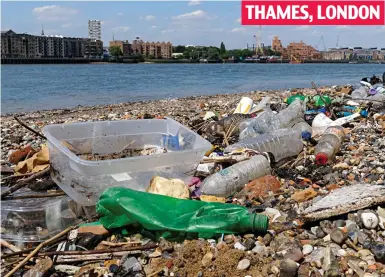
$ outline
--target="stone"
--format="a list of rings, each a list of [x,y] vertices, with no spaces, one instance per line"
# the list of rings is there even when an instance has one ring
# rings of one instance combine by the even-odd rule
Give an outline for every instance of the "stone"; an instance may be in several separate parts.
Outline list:
[[[370,250],[366,249],[361,249],[363,250],[359,250],[358,253],[360,257],[365,257],[373,254],[372,253]]]
[[[255,247],[251,250],[252,252],[257,253],[262,256],[265,257],[267,257],[269,255],[269,251],[268,248],[260,243],[257,242]]]
[[[284,259],[290,259],[296,262],[300,261],[303,257],[303,254],[300,248],[298,247],[293,246],[293,247],[286,250],[286,253],[283,254]]]
[[[254,239],[250,238],[246,239],[243,243],[244,247],[245,245],[246,250],[250,250],[254,248],[256,244]]]
[[[267,195],[269,192],[276,193],[280,190],[281,186],[281,184],[279,180],[275,177],[270,175],[265,176],[257,179],[250,182],[240,193],[241,194],[245,194],[248,198],[249,199],[255,199],[259,197],[263,197]]]
[[[162,237],[161,236],[159,243],[159,248],[163,253],[163,251],[172,252],[174,248],[172,243],[168,241]]]
[[[321,227],[317,227],[316,232],[317,239],[318,238],[322,238],[326,236],[327,234],[323,231]]]
[[[54,268],[56,272],[60,272],[64,273],[68,275],[75,275],[80,269],[81,268],[77,266],[67,265],[56,265]]]
[[[265,246],[266,246],[270,245],[270,241],[271,242],[273,238],[271,234],[269,233],[267,233],[263,238],[263,242]]]
[[[345,220],[336,220],[334,223],[335,227],[344,227],[346,224]]]
[[[298,268],[296,262],[292,260],[288,259],[286,259],[282,261],[280,265],[280,276],[291,277],[292,277],[296,276]]]
[[[203,256],[202,261],[202,265],[206,267],[208,265],[209,265],[212,260],[214,256],[212,252],[208,252]]]
[[[350,166],[345,162],[341,163],[339,163],[333,166],[333,169],[349,169]]]
[[[162,251],[158,248],[156,248],[155,251],[150,254],[149,255],[150,258],[156,258],[162,256]]]
[[[51,269],[53,265],[53,261],[49,258],[45,258],[45,259],[39,261],[30,269],[22,276],[25,277],[41,277],[47,274],[47,272]]]
[[[237,242],[234,244],[234,248],[240,250],[245,251],[246,249],[246,247],[239,242]]]
[[[134,257],[129,257],[122,265],[122,266],[126,272],[138,272],[142,270],[142,266],[140,262]]]
[[[385,263],[385,243],[383,242],[375,242],[377,243],[373,243],[371,247],[371,250],[373,253],[377,262],[384,263]]]
[[[365,212],[361,214],[361,219],[365,227],[365,228],[370,229],[374,229],[378,226],[379,222],[379,220],[376,214],[368,212]]]
[[[311,187],[304,190],[295,192],[291,197],[294,200],[299,203],[307,201],[317,196],[317,192]]]
[[[345,257],[347,255],[347,251],[343,249],[339,249],[337,252],[337,256],[340,257]]]
[[[190,197],[190,192],[187,185],[181,180],[179,179],[167,179],[159,176],[155,176],[151,179],[149,189],[148,187],[147,192],[155,194],[157,194],[183,199],[189,199]]]
[[[310,254],[313,250],[313,246],[309,244],[305,244],[307,245],[303,245],[303,247],[302,252],[304,256]]]
[[[250,266],[251,262],[250,264],[250,260],[246,259],[243,259],[238,263],[237,268],[239,270],[247,270]]]
[[[363,245],[369,240],[369,236],[363,232],[362,231],[358,231],[357,234],[357,239],[360,244]]]
[[[332,232],[330,234],[331,240],[340,245],[347,239],[347,233],[343,232],[342,230],[337,228],[337,229],[332,230]]]

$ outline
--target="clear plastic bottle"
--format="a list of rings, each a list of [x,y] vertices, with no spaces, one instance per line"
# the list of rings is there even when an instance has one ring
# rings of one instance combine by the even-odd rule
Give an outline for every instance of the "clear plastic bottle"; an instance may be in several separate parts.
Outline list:
[[[288,157],[294,156],[299,154],[303,148],[303,143],[301,139],[302,131],[299,129],[283,129],[272,132],[255,137],[240,141],[236,143],[225,148],[224,152],[227,153],[234,151],[241,148],[245,148],[255,150],[261,152],[267,152],[272,153],[276,162]]]
[[[295,99],[287,108],[276,114],[270,111],[265,111],[255,118],[248,120],[240,125],[240,134],[239,138],[242,140],[255,137],[259,135],[271,132],[277,130],[286,128],[290,128],[296,124],[303,121],[305,109],[304,102],[300,99]]]
[[[204,180],[200,186],[201,193],[204,195],[212,195],[222,197],[226,197],[231,195],[236,192],[240,191],[244,186],[252,180],[271,174],[271,169],[269,160],[265,156],[261,155],[257,155],[248,160],[241,162],[235,164],[212,175],[208,177]]]
[[[292,129],[300,130],[302,135],[301,134],[302,139],[307,141],[311,139],[312,135],[312,128],[309,124],[304,121],[301,121],[293,126]]]
[[[352,98],[355,99],[366,98],[368,95],[368,88],[364,87],[366,86],[362,86],[352,92],[351,95]]]
[[[319,165],[324,165],[331,162],[334,158],[336,154],[340,149],[343,141],[345,137],[344,129],[340,126],[331,126],[333,127],[328,127],[320,139],[316,147],[315,146],[316,164]]]

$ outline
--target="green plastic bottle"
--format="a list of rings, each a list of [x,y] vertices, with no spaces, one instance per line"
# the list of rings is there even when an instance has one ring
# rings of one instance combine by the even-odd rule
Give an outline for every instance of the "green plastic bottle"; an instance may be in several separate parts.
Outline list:
[[[267,231],[268,225],[268,217],[262,214],[250,213],[247,208],[239,205],[228,204],[212,202],[207,202],[181,199],[123,188],[115,187],[106,190],[101,196],[96,206],[97,212],[100,216],[100,221],[103,226],[108,229],[123,227],[140,224],[147,230],[156,231],[171,231],[204,234],[205,238],[209,234],[226,234],[250,232],[254,232],[262,233]]]
[[[293,101],[294,103],[294,100],[299,99],[303,101],[305,100],[305,96],[300,94],[295,94],[297,95],[290,96],[287,100],[286,98],[286,102],[289,106]]]
[[[326,95],[322,95],[323,101],[319,95],[317,95],[313,97],[314,105],[316,107],[321,107],[325,106],[325,104],[326,102],[326,105],[330,105],[332,103],[332,99],[328,96]]]

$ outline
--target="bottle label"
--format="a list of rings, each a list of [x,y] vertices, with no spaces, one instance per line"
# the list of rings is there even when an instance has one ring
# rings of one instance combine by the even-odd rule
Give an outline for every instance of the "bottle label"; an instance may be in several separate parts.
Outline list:
[[[327,128],[327,129],[324,134],[333,134],[338,137],[340,141],[343,141],[345,134],[343,130],[343,129],[338,128],[334,127],[331,127]]]

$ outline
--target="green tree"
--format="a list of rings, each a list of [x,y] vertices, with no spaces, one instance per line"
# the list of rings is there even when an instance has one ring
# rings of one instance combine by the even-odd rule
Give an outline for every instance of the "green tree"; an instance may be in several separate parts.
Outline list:
[[[186,49],[183,53],[183,57],[186,59],[189,59],[191,55],[190,54],[191,52],[187,50]]]
[[[210,47],[207,52],[207,58],[211,60],[218,60],[219,58],[219,52],[217,48],[211,47]]]
[[[177,45],[179,46],[174,46],[173,48],[173,52],[176,53],[184,53],[186,49],[186,47],[182,45]]]
[[[123,54],[121,48],[118,46],[112,46],[110,47],[109,48],[109,52],[111,56],[118,57],[123,56]]]
[[[220,54],[225,54],[226,53],[226,49],[224,44],[225,43],[221,42],[220,49]]]

